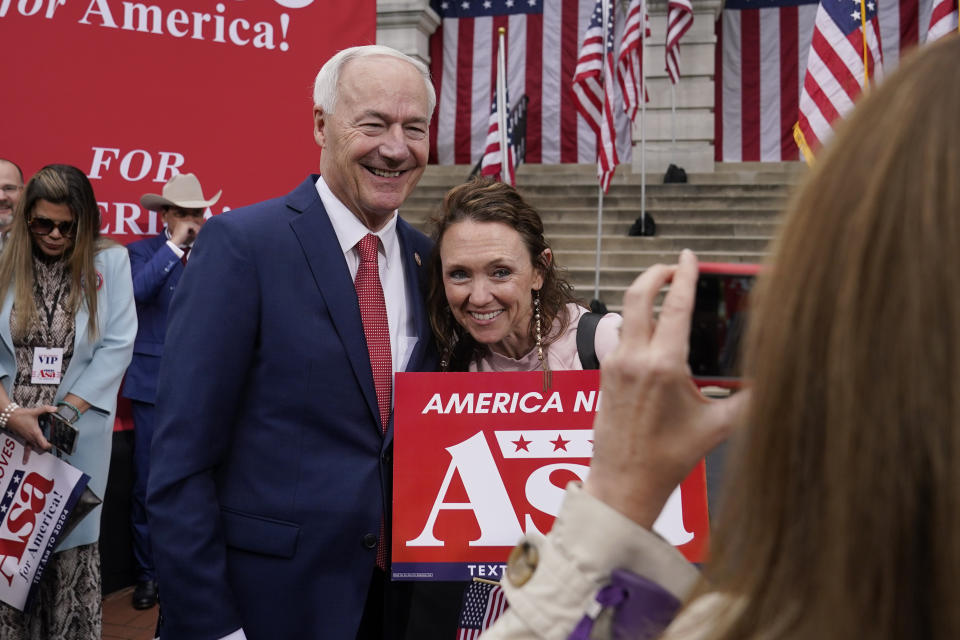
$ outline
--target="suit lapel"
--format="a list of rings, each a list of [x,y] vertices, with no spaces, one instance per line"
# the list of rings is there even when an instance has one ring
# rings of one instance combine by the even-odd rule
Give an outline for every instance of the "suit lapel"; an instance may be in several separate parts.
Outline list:
[[[338,240],[328,216],[316,191],[315,183],[317,176],[312,176],[287,196],[286,205],[301,214],[291,219],[290,226],[297,237],[317,286],[324,299],[333,324],[342,343],[345,347],[355,375],[358,380],[371,413],[379,424],[379,411],[370,363],[355,289]]]

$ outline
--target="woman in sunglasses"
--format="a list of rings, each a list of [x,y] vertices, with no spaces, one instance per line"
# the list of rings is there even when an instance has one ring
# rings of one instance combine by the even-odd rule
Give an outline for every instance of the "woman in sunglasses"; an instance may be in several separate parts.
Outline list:
[[[78,431],[73,452],[57,451],[66,461],[90,476],[89,488],[101,498],[105,490],[117,393],[123,373],[131,358],[137,324],[128,254],[122,246],[99,236],[100,212],[90,183],[79,169],[65,165],[48,165],[32,176],[15,210],[11,234],[0,256],[0,426],[40,450],[53,449],[37,419],[42,414],[57,414],[49,418],[72,425]],[[25,613],[0,602],[0,638],[11,640],[50,638],[92,640],[101,638],[101,604],[98,541],[100,516],[99,507],[83,518],[73,531],[60,542],[45,569],[33,604]],[[48,375],[34,375],[34,362],[44,362]]]

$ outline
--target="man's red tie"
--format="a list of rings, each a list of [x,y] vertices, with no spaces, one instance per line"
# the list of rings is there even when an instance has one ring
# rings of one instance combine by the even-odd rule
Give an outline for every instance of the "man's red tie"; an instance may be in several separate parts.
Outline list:
[[[183,253],[180,259],[181,262],[185,267],[187,263],[187,256],[191,249],[191,248],[192,247],[188,246],[182,248]]]
[[[392,374],[392,365],[390,339],[385,302],[378,269],[378,237],[368,233],[357,245],[360,255],[360,262],[355,281],[364,332],[366,339],[380,414],[382,431],[386,432],[391,410]]]
[[[378,237],[368,233],[357,245],[360,261],[355,281],[364,332],[367,344],[381,420],[382,432],[386,432],[391,410],[392,378],[392,362],[389,330],[385,302],[378,267]],[[379,568],[386,570],[386,546],[383,519],[381,519],[376,562]]]

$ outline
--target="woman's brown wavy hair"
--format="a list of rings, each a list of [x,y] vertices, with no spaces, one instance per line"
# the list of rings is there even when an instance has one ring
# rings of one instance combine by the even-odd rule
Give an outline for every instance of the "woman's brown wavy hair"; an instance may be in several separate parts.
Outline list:
[[[543,285],[539,292],[542,327],[550,327],[559,319],[559,331],[545,331],[544,345],[548,345],[570,324],[565,309],[566,303],[575,302],[572,286],[561,274],[554,255],[552,260],[543,260],[544,250],[550,248],[544,236],[543,222],[538,212],[522,198],[516,189],[504,183],[482,178],[476,178],[451,189],[444,198],[439,214],[431,220],[435,245],[429,266],[428,316],[442,357],[449,370],[465,370],[472,359],[484,352],[485,346],[478,343],[454,320],[445,296],[440,250],[446,230],[452,225],[467,220],[505,224],[519,233],[529,253],[533,266],[543,276]],[[530,335],[534,337],[534,321],[531,316]]]

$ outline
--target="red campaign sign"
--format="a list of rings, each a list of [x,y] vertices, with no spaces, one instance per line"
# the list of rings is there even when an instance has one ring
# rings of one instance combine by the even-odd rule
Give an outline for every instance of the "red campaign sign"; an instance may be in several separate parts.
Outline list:
[[[396,375],[393,504],[392,573],[394,580],[468,580],[474,577],[499,579],[510,550],[525,533],[548,532],[561,505],[565,485],[571,480],[586,479],[592,454],[592,423],[600,399],[598,371],[559,371],[553,372],[551,388],[545,390],[543,372],[485,373],[403,373]],[[708,547],[709,527],[704,464],[702,460],[669,500],[653,529],[693,561],[703,561]]]
[[[0,39],[8,53],[5,71],[9,81],[0,126],[0,156],[18,162],[28,179],[38,168],[51,163],[74,164],[89,176],[102,209],[104,233],[124,243],[158,233],[162,225],[155,213],[142,210],[138,202],[144,193],[158,193],[173,173],[196,173],[208,197],[223,188],[223,196],[208,212],[214,214],[287,193],[318,167],[319,152],[312,135],[312,81],[324,61],[341,48],[375,42],[376,9],[374,0],[329,3],[318,0],[171,0],[167,1],[73,0],[0,0]]]

